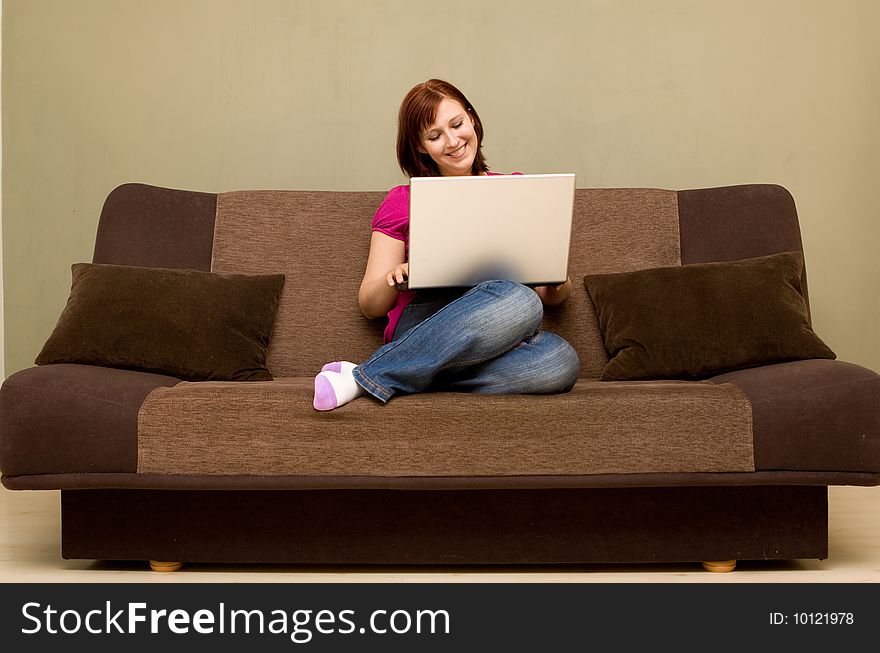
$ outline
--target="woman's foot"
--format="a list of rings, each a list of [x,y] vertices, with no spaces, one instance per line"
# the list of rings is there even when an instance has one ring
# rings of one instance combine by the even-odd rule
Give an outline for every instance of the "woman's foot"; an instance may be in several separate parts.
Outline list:
[[[364,394],[364,390],[357,384],[351,372],[357,365],[346,361],[337,361],[323,366],[321,371],[315,378],[313,406],[316,410],[323,411],[332,410]]]
[[[346,361],[336,361],[325,364],[320,371],[344,372],[349,373],[356,367],[356,364]]]

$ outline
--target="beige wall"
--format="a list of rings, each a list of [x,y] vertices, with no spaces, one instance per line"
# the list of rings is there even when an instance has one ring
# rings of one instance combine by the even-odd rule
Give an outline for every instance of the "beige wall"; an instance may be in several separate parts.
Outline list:
[[[4,289],[2,281],[3,259],[2,228],[3,219],[2,214],[2,157],[0,157],[0,379],[5,379],[5,359],[4,310],[3,305]],[[0,0],[0,86],[2,86],[2,12],[3,2]],[[0,124],[0,151],[2,151],[2,124]],[[0,94],[0,116],[2,116],[2,94]]]
[[[5,0],[3,7],[3,248],[7,374],[30,365],[58,317],[69,290],[69,264],[91,258],[97,218],[104,198],[116,185],[131,181],[212,192],[246,188],[384,189],[403,180],[393,155],[396,110],[410,85],[436,75],[458,84],[478,107],[487,129],[485,152],[494,169],[530,172],[576,171],[580,187],[658,187],[678,189],[767,181],[788,187],[797,201],[809,270],[815,329],[841,357],[880,370],[880,228],[875,178],[880,170],[880,9],[876,0],[588,0],[581,2],[354,0]]]

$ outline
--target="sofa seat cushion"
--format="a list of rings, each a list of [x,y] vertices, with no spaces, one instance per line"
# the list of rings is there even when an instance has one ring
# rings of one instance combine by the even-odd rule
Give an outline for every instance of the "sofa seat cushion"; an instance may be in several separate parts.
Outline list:
[[[69,364],[53,364],[22,370],[9,376],[3,383],[0,397],[0,467],[5,475],[88,473],[135,471],[137,458],[137,415],[145,397],[156,387],[173,386],[181,381],[175,377],[89,365]]]
[[[817,359],[788,362],[726,373],[712,378],[713,383],[735,384],[745,392],[752,404],[755,439],[755,465],[758,470],[877,472],[880,465],[880,375],[869,369],[843,361]]]
[[[31,488],[39,476],[114,474],[144,472],[195,476],[241,475],[246,478],[297,476],[393,476],[578,475],[641,474],[644,478],[677,477],[696,472],[749,472],[753,447],[754,469],[762,473],[877,473],[880,468],[880,376],[869,369],[841,361],[811,359],[732,372],[704,382],[600,382],[581,380],[569,394],[540,397],[449,394],[399,397],[383,407],[365,397],[328,414],[311,409],[312,378],[288,378],[256,383],[183,383],[172,377],[86,365],[48,365],[11,374],[0,390],[0,461],[5,477],[27,477]]]
[[[734,385],[675,381],[614,383],[580,380],[570,393],[544,396],[435,393],[397,397],[384,406],[366,396],[327,414],[312,409],[313,378],[290,377],[246,384],[223,382],[184,383],[152,391],[141,407],[138,430],[138,473],[151,474],[222,475],[425,476],[551,475],[671,472],[753,472],[750,405],[744,394]]]

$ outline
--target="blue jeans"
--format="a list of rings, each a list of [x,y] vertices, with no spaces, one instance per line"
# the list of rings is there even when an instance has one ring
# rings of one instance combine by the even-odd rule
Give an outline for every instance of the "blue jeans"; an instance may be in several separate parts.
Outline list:
[[[557,334],[538,330],[543,317],[543,304],[533,289],[511,281],[494,280],[483,282],[457,296],[440,293],[433,302],[420,303],[417,297],[404,311],[393,340],[380,348],[352,372],[356,381],[366,392],[384,402],[395,395],[438,390],[499,394],[536,394],[566,392],[575,384],[579,371],[579,359],[571,345]]]

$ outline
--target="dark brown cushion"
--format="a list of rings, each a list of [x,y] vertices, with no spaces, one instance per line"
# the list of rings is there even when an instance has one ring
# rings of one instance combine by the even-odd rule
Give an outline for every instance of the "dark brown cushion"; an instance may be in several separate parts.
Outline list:
[[[746,394],[752,407],[755,470],[790,470],[824,472],[880,472],[880,376],[872,370],[855,364],[837,360],[801,360],[729,372],[709,379],[712,383],[736,385]]]
[[[742,368],[803,359],[833,359],[836,355],[811,329],[801,286],[802,256],[798,251],[742,260],[656,268],[623,273],[586,275],[584,282],[595,307],[604,341],[610,360],[600,377],[604,380],[633,380],[659,378],[696,378]]]
[[[34,362],[38,365],[61,363],[80,363],[152,372],[189,380],[259,381],[273,378],[266,365],[267,350],[284,277],[280,274],[265,275],[218,274],[204,271],[78,263],[72,266],[72,284],[69,298],[55,328]]]
[[[0,468],[6,476],[25,475],[136,472],[138,459],[138,416],[141,405],[152,389],[176,385],[181,380],[169,376],[90,365],[70,365],[62,364],[34,367],[14,373],[3,382],[0,393]]]

